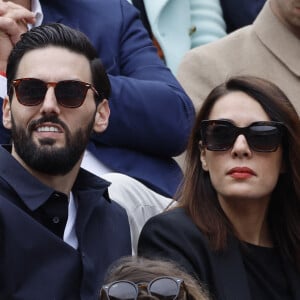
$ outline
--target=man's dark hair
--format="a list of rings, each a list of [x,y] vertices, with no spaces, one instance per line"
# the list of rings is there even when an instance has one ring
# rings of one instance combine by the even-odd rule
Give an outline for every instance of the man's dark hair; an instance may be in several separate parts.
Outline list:
[[[56,46],[61,47],[85,56],[89,60],[92,76],[92,83],[98,92],[100,97],[95,96],[95,100],[98,102],[104,98],[108,99],[111,91],[110,82],[103,65],[96,50],[85,34],[79,31],[62,24],[55,23],[36,27],[22,35],[20,41],[19,40],[9,55],[6,73],[7,75],[7,89],[9,92],[9,98],[12,99],[13,94],[13,90],[11,87],[12,82],[15,78],[20,61],[25,54],[31,50],[43,48],[50,46]]]

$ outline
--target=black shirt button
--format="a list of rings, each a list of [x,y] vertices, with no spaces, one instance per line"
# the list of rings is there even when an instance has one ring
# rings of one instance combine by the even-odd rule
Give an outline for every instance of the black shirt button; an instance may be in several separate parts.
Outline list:
[[[59,217],[56,216],[52,218],[52,222],[55,224],[58,224],[60,221]]]

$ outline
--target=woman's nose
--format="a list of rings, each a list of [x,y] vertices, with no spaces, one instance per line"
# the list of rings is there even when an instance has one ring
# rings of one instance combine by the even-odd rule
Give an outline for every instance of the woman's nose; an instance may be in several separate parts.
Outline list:
[[[241,134],[242,135],[237,136],[237,137],[233,145],[231,152],[234,157],[246,157],[251,156],[252,152],[252,151],[249,145],[245,136]]]

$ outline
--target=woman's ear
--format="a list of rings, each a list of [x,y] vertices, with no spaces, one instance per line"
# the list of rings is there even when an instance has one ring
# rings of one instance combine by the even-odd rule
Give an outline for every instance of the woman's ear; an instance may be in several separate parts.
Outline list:
[[[3,113],[2,118],[3,126],[7,129],[11,129],[12,122],[11,119],[11,109],[10,102],[7,96],[3,99],[2,107],[2,111]]]
[[[200,160],[202,165],[202,169],[205,171],[208,171],[207,163],[206,158],[206,151],[205,147],[202,146],[202,142],[200,140],[199,144],[200,154]]]
[[[95,116],[94,126],[93,128],[95,132],[100,133],[105,131],[108,126],[109,120],[110,111],[108,101],[109,100],[105,99],[98,104]]]

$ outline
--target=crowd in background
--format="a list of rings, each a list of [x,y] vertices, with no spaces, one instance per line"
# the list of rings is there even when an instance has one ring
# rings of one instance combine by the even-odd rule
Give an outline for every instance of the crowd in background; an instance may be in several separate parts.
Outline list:
[[[0,99],[2,105],[0,135],[0,299],[174,299],[186,300],[231,299],[300,299],[300,120],[299,84],[300,72],[300,2],[296,0],[90,0],[84,1],[0,0]]]

